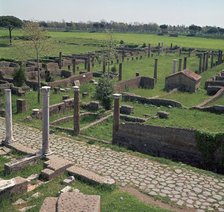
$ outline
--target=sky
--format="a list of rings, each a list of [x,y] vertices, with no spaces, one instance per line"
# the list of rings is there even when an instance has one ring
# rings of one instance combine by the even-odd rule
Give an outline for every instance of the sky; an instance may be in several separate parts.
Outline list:
[[[175,25],[189,25],[194,24],[202,26],[207,26],[205,25],[224,27],[224,0],[0,0],[0,15],[13,15],[23,20],[56,21],[76,22],[99,21],[103,20],[108,21],[114,21],[132,23],[136,22],[143,23],[153,23]]]

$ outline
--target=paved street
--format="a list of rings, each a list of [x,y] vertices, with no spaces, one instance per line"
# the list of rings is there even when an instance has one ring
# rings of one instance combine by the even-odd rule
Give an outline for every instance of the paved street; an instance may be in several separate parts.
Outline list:
[[[50,147],[53,152],[80,165],[82,167],[103,175],[109,175],[122,185],[129,184],[150,195],[151,196],[158,196],[167,197],[178,205],[181,206],[186,206],[191,208],[200,209],[199,211],[209,210],[213,211],[215,209],[219,211],[224,211],[224,177],[222,180],[200,174],[181,168],[170,167],[150,160],[135,156],[122,152],[117,152],[105,147],[100,147],[96,145],[89,145],[83,142],[77,141],[52,134],[50,136]],[[15,141],[34,149],[40,148],[42,135],[39,130],[16,124],[14,127],[14,137]],[[0,118],[0,138],[4,138],[4,130],[5,132],[4,119]]]

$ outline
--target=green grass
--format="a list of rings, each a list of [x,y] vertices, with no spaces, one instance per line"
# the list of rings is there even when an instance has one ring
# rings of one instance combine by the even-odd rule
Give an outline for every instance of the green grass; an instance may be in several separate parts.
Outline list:
[[[223,96],[217,100],[216,101],[209,104],[208,106],[221,105],[223,106],[224,104],[224,96]]]
[[[112,139],[112,118],[110,118],[101,123],[87,129],[82,132],[82,134],[87,136],[94,137],[101,140],[111,141]]]
[[[91,33],[69,32],[49,32],[50,40],[51,44],[51,48],[48,55],[54,56],[58,56],[58,54],[61,50],[64,54],[71,54],[88,52],[97,50],[102,49],[107,36],[105,33]],[[170,46],[170,44],[177,45],[184,47],[206,48],[213,49],[224,49],[224,45],[221,39],[216,39],[206,38],[192,37],[188,37],[180,36],[176,38],[171,37],[154,35],[150,34],[143,34],[121,33],[114,33],[113,36],[116,41],[124,40],[126,44],[127,43],[140,44],[146,43],[150,43],[153,45],[163,42],[165,46]],[[30,59],[34,57],[34,54],[30,52],[28,47],[24,48],[23,41],[18,40],[14,40],[12,46],[8,46],[8,40],[6,36],[8,36],[8,30],[2,29],[0,31],[0,44],[2,48],[0,50],[0,57],[12,59]],[[20,30],[13,30],[13,37],[17,37],[22,35]]]

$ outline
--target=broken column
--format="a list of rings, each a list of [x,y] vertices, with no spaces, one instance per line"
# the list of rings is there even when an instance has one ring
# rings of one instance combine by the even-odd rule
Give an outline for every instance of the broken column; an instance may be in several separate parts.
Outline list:
[[[87,71],[90,72],[91,70],[91,63],[90,56],[88,56],[87,65]]]
[[[12,119],[12,108],[11,93],[11,89],[5,89],[6,104],[5,105],[5,119],[6,133],[6,137],[4,143],[7,144],[11,143],[13,140],[13,136]]]
[[[176,73],[177,63],[177,59],[173,59],[173,74]]]
[[[86,57],[84,60],[84,69],[87,70],[87,66],[88,60]]]
[[[202,67],[202,71],[205,71],[206,57],[206,53],[203,53]]]
[[[72,60],[73,72],[75,75],[76,69],[76,59],[74,58]]]
[[[74,86],[74,135],[76,135],[76,136],[80,134],[80,112],[79,97],[79,86]]]
[[[178,72],[181,72],[182,70],[182,58],[180,58],[179,61],[178,68]]]
[[[208,66],[209,54],[210,53],[206,52],[206,57],[205,61],[206,59],[205,64],[205,70],[208,70]]]
[[[119,66],[119,81],[123,80],[122,79],[122,63],[120,63]]]
[[[120,120],[120,98],[121,94],[115,94],[113,95],[114,97],[114,105],[113,120],[113,138],[114,140],[115,133],[119,130]]]
[[[62,67],[62,52],[59,52],[59,63],[58,61],[59,69],[63,68]]]
[[[157,81],[157,73],[158,63],[158,59],[156,58],[154,62],[154,77],[156,83]]]
[[[41,88],[41,89],[43,96],[42,114],[43,129],[42,130],[42,155],[46,156],[47,155],[49,154],[49,102],[50,88],[49,86],[45,86]]]
[[[185,70],[187,67],[187,57],[184,57],[184,65],[183,69]]]

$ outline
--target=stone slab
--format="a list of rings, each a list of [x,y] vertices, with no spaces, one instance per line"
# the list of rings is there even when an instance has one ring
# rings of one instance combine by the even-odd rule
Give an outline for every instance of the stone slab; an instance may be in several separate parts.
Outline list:
[[[69,192],[65,193],[62,193],[59,197],[57,203],[57,211],[69,212],[100,212],[100,196],[94,195],[85,195],[81,193],[73,192]]]
[[[45,198],[45,199],[41,207],[40,212],[56,212],[56,208],[57,200],[59,198],[53,197],[49,197]]]
[[[109,177],[102,176],[95,173],[82,168],[77,166],[73,166],[67,169],[67,170],[69,174],[76,177],[86,181],[90,183],[96,184],[113,185],[115,184],[115,180]]]

